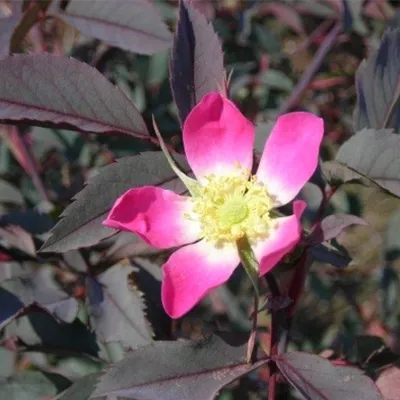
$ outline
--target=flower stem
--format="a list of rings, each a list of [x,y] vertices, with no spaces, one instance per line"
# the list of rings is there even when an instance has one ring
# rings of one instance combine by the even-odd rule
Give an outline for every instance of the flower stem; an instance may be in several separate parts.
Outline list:
[[[236,243],[240,258],[243,266],[253,285],[255,293],[254,296],[254,310],[252,316],[252,326],[251,331],[248,342],[247,352],[246,359],[249,364],[253,360],[257,329],[257,325],[259,302],[259,264],[256,258],[247,236],[242,236],[244,237],[239,238]]]
[[[121,343],[117,342],[106,342],[104,346],[110,361],[111,363],[117,362],[123,359],[124,355],[124,351],[122,346]]]
[[[274,360],[269,363],[269,370],[268,391],[268,400],[275,400],[277,379],[278,369],[276,364]],[[278,353],[274,350],[276,347],[274,343],[273,345],[273,332],[271,335],[271,346],[270,356],[273,357],[277,354],[274,353]],[[273,327],[273,323],[271,323],[271,327]]]
[[[286,310],[286,314],[289,321],[292,319],[293,315],[303,291],[307,273],[311,260],[306,249],[303,254],[299,260],[295,269],[289,289],[288,295],[292,300],[292,302]]]
[[[257,329],[258,316],[259,298],[257,294],[255,294],[254,297],[254,310],[252,316],[252,326],[251,331],[248,342],[246,359],[247,363],[251,363],[254,359],[255,353],[254,355],[255,344]]]
[[[279,324],[281,317],[285,315],[279,310],[272,309],[271,312],[270,340],[270,356],[272,360],[269,364],[269,370],[268,393],[268,400],[274,400],[275,398],[278,369],[274,360],[273,360],[276,355],[278,355],[280,334]],[[280,297],[281,294],[279,286],[273,274],[270,271],[265,277],[267,283],[273,297]]]
[[[259,297],[259,286],[258,282],[259,274],[259,264],[255,256],[253,249],[252,249],[247,236],[243,236],[236,241],[237,247],[242,264],[253,285],[255,292],[256,296]],[[258,306],[255,310],[256,315],[257,314]]]

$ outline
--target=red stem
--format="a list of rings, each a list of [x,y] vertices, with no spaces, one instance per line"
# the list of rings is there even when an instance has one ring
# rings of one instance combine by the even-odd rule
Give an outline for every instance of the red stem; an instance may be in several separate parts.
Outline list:
[[[286,310],[286,314],[289,320],[289,325],[302,293],[308,270],[309,263],[308,260],[307,247],[305,247],[303,254],[299,260],[297,265],[289,288],[288,295],[292,302]],[[312,225],[312,230],[320,223],[327,205],[331,198],[335,193],[338,187],[329,187],[327,190],[323,191],[323,197],[318,210],[317,215]]]
[[[272,311],[271,318],[271,324],[270,347],[270,357],[273,358],[278,355],[279,332],[278,332],[276,320],[275,311]],[[269,365],[269,369],[270,375],[268,383],[268,400],[275,400],[276,388],[277,377],[278,369],[275,362],[273,360]]]
[[[50,200],[40,175],[37,161],[32,153],[30,146],[28,146],[20,132],[18,127],[14,126],[4,125],[3,135],[2,135],[7,143],[10,150],[18,162],[28,175],[30,176],[35,187],[43,199],[44,200],[49,202]]]
[[[323,32],[332,24],[332,20],[327,19],[329,20],[324,20],[311,34],[307,36],[307,38],[298,45],[290,54],[292,56],[299,52],[304,51],[310,46],[319,35]]]
[[[312,226],[312,230],[321,222],[324,212],[330,200],[335,193],[338,188],[339,187],[328,187],[326,190],[322,192],[323,196],[323,197],[318,209],[317,214],[313,222]]]
[[[259,303],[258,295],[256,293],[254,296],[254,308],[252,318],[252,326],[251,333],[249,337],[247,349],[247,362],[250,363],[255,355],[254,353],[257,330],[258,313]]]
[[[281,311],[272,309],[271,312],[271,324],[270,328],[271,332],[270,337],[270,356],[273,360],[278,354],[280,335],[278,313]],[[274,360],[269,363],[268,400],[275,400],[276,388],[278,369]],[[269,288],[273,297],[279,297],[281,294],[281,292],[278,284],[272,273],[268,273],[265,277]]]
[[[334,44],[337,37],[342,29],[342,25],[341,21],[338,21],[328,34],[316,53],[311,63],[307,69],[302,76],[296,87],[289,98],[282,105],[278,111],[278,116],[286,113],[297,104],[303,93],[307,88],[316,72],[318,71],[323,61],[328,53],[331,49]]]
[[[308,259],[307,250],[306,248],[298,263],[295,269],[295,272],[293,276],[289,290],[288,295],[292,302],[286,310],[286,314],[289,320],[289,324],[293,315],[302,293],[304,286],[308,269],[308,264],[309,266]]]

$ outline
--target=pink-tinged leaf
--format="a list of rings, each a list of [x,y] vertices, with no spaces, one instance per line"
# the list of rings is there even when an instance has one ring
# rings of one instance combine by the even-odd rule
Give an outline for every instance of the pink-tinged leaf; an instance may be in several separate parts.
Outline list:
[[[47,124],[53,126],[63,126],[89,133],[121,133],[143,138],[148,136],[147,128],[140,114],[133,104],[123,92],[113,85],[95,69],[72,58],[61,57],[45,54],[47,55],[17,55],[8,57],[0,61],[0,121],[13,122],[28,122],[34,124]]]
[[[0,59],[5,56],[9,55],[10,44],[10,40],[13,33],[15,27],[17,26],[22,15],[21,11],[22,1],[17,0],[13,0],[10,5],[11,5],[10,10],[4,2],[0,3]]]
[[[380,390],[383,396],[384,400],[398,400],[400,397],[400,369],[397,365],[393,365],[386,368],[380,373],[378,378],[376,381],[377,386]]]
[[[49,201],[47,193],[39,173],[40,166],[38,162],[34,157],[27,142],[25,137],[23,137],[16,126],[0,125],[0,136],[4,139],[13,155],[24,170],[31,177],[34,184],[41,196],[43,200]]]
[[[387,21],[388,19],[392,19],[395,13],[394,9],[388,0],[379,0],[374,2],[366,2],[365,6],[363,9],[363,14],[366,16],[375,20]],[[392,22],[396,23],[395,18]]]
[[[215,15],[215,6],[213,2],[213,0],[183,0],[189,3],[190,3],[199,11],[203,14],[208,21],[210,21],[214,19]]]
[[[179,19],[176,32],[171,56],[170,65],[171,76],[170,81],[171,87],[178,110],[181,122],[184,122],[191,109],[201,100],[204,95],[210,92],[220,92],[226,95],[225,84],[226,75],[224,67],[222,47],[219,39],[210,23],[208,23],[204,16],[191,5],[181,0],[179,11]]]
[[[347,214],[333,214],[335,215],[330,215],[322,220],[320,224],[316,227],[307,239],[307,243],[311,244],[315,244],[330,240],[339,236],[342,231],[348,227],[354,225],[361,225],[365,226],[369,224],[362,219],[356,216]]]
[[[32,236],[22,228],[18,226],[11,225],[4,228],[0,228],[0,245],[4,245],[6,247],[11,247],[16,248],[20,250],[29,255],[34,256],[36,252],[35,245]]]
[[[23,143],[24,141],[23,137],[19,134],[18,129],[14,126],[0,125],[0,135],[7,144],[9,149],[15,158],[28,175],[31,176],[33,175],[33,171],[36,171],[38,167],[37,161],[30,158],[26,152],[26,143]]]
[[[268,2],[264,5],[263,5],[259,11],[261,13],[273,14],[284,24],[288,26],[293,29],[296,33],[300,34],[304,34],[304,27],[301,18],[299,14],[290,4],[282,2]]]
[[[48,252],[64,252],[75,249],[96,244],[101,240],[114,235],[116,231],[101,225],[118,197],[131,188],[147,185],[159,186],[180,193],[184,193],[186,188],[171,169],[163,153],[159,152],[145,152],[147,153],[121,159],[117,162],[103,168],[98,175],[91,179],[83,190],[75,196],[75,201],[61,214],[62,218],[52,230],[52,234],[40,250]],[[189,168],[183,156],[174,157],[178,164],[183,171],[188,172]]]
[[[172,35],[165,24],[162,20],[161,15],[149,0],[114,0],[110,1],[98,0],[85,1],[79,0],[71,0],[64,11],[60,11],[59,15],[63,20],[77,29],[86,35],[102,40],[108,44],[114,46],[133,52],[150,55],[166,49],[170,47],[172,43]]]
[[[247,344],[232,345],[217,336],[210,336],[196,340],[164,341],[158,341],[153,344],[142,347],[126,355],[122,361],[116,363],[106,370],[97,385],[92,397],[106,396],[139,400],[207,400],[213,400],[221,388],[239,377],[247,374],[253,370],[269,361],[269,357],[261,353],[254,363],[247,363],[245,357]]]
[[[296,388],[307,400],[342,400],[346,399],[357,400],[382,400],[384,399],[372,380],[363,374],[363,371],[356,368],[348,367],[335,367],[328,360],[316,355],[299,352],[291,352],[276,357],[276,362],[279,369],[292,386]]]

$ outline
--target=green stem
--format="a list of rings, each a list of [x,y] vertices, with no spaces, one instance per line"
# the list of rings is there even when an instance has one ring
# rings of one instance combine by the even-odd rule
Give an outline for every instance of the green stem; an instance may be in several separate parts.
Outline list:
[[[259,264],[253,250],[246,235],[236,241],[241,262],[253,285],[256,295],[259,299]],[[257,309],[255,311],[257,314]]]
[[[250,362],[255,361],[256,352],[254,351],[255,349],[256,335],[257,331],[258,313],[259,296],[256,293],[254,296],[254,309],[252,317],[252,327],[248,342],[247,351],[247,355],[246,357],[247,363],[252,363]]]
[[[120,342],[108,342],[104,344],[104,346],[106,351],[109,359],[112,363],[117,362],[123,359],[124,355],[124,351],[122,346]]]
[[[253,360],[256,339],[257,327],[258,312],[259,304],[259,264],[256,258],[247,236],[244,236],[236,241],[238,252],[243,266],[253,285],[255,293],[254,296],[254,310],[252,316],[252,327],[248,342],[247,351],[247,362],[249,363]]]

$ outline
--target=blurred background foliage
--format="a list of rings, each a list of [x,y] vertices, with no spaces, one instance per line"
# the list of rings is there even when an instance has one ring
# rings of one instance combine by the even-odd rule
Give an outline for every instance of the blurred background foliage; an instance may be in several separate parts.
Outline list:
[[[132,242],[129,235],[109,239],[93,247],[60,255],[36,253],[63,210],[83,187],[86,180],[115,159],[157,149],[156,145],[126,136],[89,135],[60,129],[20,126],[17,134],[13,126],[1,125],[0,130],[0,262],[0,279],[2,283],[44,268],[76,303],[76,317],[56,319],[39,309],[27,310],[2,328],[0,355],[0,377],[14,376],[13,388],[0,380],[1,398],[15,389],[21,393],[19,399],[41,399],[42,393],[34,398],[28,384],[17,384],[28,370],[40,374],[41,386],[47,395],[53,395],[78,378],[101,370],[107,360],[115,360],[114,349],[98,340],[87,325],[89,317],[85,302],[88,286],[81,271],[97,275],[116,263],[131,265],[131,286],[144,295],[135,299],[140,310],[146,306],[155,338],[196,337],[215,330],[234,330],[247,332],[251,326],[248,316],[252,306],[251,285],[242,271],[237,271],[227,285],[219,288],[186,317],[173,324],[164,315],[159,303],[159,264],[167,255],[152,252],[140,243]],[[254,1],[250,0],[198,0],[193,3],[212,23],[222,42],[226,68],[230,76],[229,95],[257,128],[256,154],[260,152],[276,115],[293,110],[307,110],[321,116],[325,122],[325,139],[321,155],[323,161],[333,159],[340,145],[354,134],[353,115],[356,102],[355,74],[362,60],[378,48],[385,27],[398,25],[397,1],[378,0],[360,1],[319,0]],[[336,190],[324,214],[347,213],[362,217],[369,225],[346,229],[336,240],[338,246],[343,246],[352,260],[347,267],[341,268],[317,260],[312,265],[304,294],[294,321],[290,348],[320,353],[335,360],[343,359],[364,367],[374,376],[380,368],[393,362],[400,350],[399,257],[400,204],[398,199],[374,187],[348,184]],[[19,44],[23,53],[49,52],[68,55],[91,65],[124,91],[142,114],[149,128],[153,114],[166,141],[177,150],[182,150],[180,127],[169,84],[168,49],[152,55],[142,55],[111,46],[101,40],[83,35],[60,19],[48,17],[38,21]],[[264,370],[224,389],[220,397],[224,400],[258,398],[265,385]],[[316,185],[309,183],[300,194],[310,204],[306,215],[309,221],[318,211],[321,195]],[[176,22],[177,1],[153,1],[172,32]],[[282,265],[276,273],[283,283],[290,272]],[[266,327],[269,316],[259,320],[260,327]],[[9,2],[1,4],[4,19]],[[269,332],[265,330],[264,338],[266,347]],[[290,395],[282,389],[282,399]],[[334,29],[342,22],[345,29]]]

